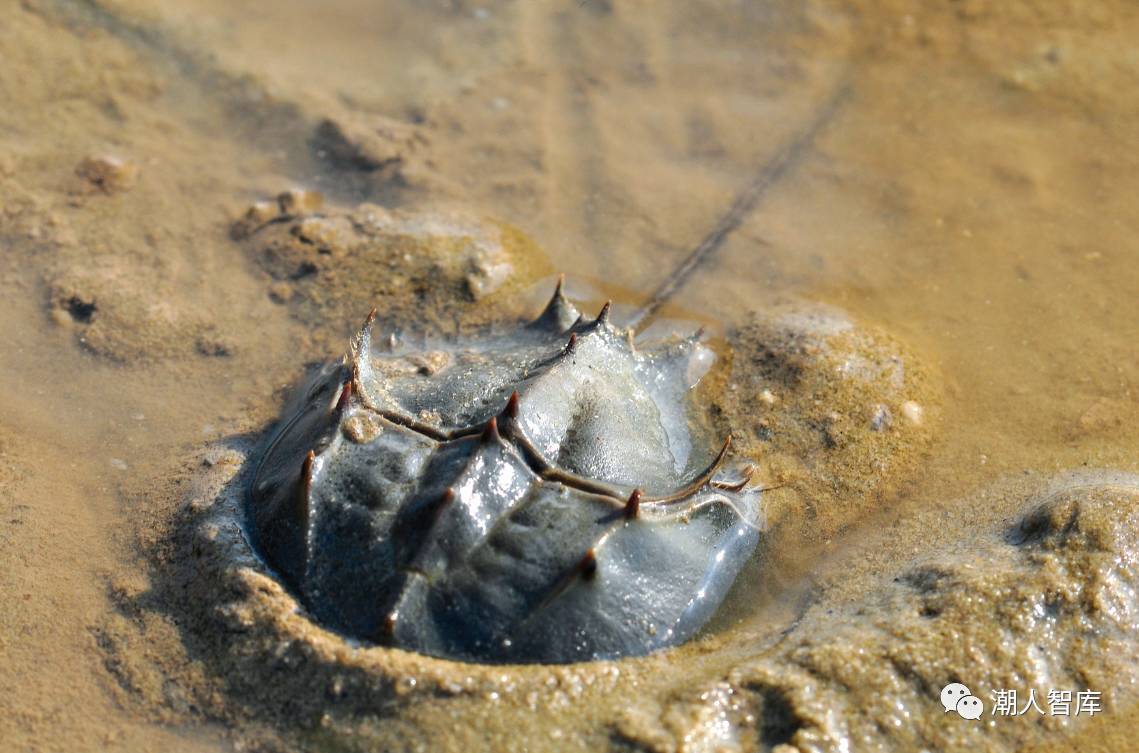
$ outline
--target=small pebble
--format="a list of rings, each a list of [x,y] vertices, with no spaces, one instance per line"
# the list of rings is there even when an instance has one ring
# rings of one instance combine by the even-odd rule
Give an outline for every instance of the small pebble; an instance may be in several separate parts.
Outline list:
[[[133,187],[138,177],[138,168],[133,164],[114,156],[102,155],[85,158],[76,168],[76,174],[87,182],[94,188],[108,194],[126,191]]]
[[[342,425],[342,431],[351,441],[357,444],[365,444],[372,441],[383,432],[383,428],[373,414],[366,412],[358,412],[349,417]]]
[[[449,364],[451,357],[449,353],[445,351],[432,351],[421,354],[418,354],[408,357],[409,361],[416,366],[417,373],[424,376],[430,376],[435,374],[444,369]]]
[[[275,303],[282,304],[286,303],[292,299],[295,291],[290,283],[283,281],[273,282],[269,287],[268,294],[270,299]]]
[[[892,423],[892,416],[887,406],[882,404],[876,405],[871,419],[870,426],[873,431],[882,431],[888,428]]]
[[[258,201],[251,205],[240,219],[234,223],[231,229],[231,236],[236,240],[244,239],[262,227],[275,218],[279,216],[280,210],[278,203],[270,201]]]
[[[902,404],[901,409],[902,414],[912,425],[916,426],[922,424],[924,410],[921,405],[914,401],[907,401]]]
[[[128,470],[128,465],[124,460],[117,458],[112,458],[110,461],[110,465],[116,469],[122,471]]]
[[[498,289],[509,277],[514,270],[510,263],[488,264],[479,262],[473,272],[467,275],[466,280],[467,288],[475,300],[479,300]]]
[[[767,405],[773,405],[777,402],[777,398],[771,390],[765,388],[759,395],[760,400]]]
[[[323,195],[317,191],[295,188],[278,195],[277,200],[281,212],[288,215],[302,214],[317,211],[323,206]]]
[[[65,309],[57,307],[50,310],[50,317],[55,325],[63,327],[69,327],[76,321]]]

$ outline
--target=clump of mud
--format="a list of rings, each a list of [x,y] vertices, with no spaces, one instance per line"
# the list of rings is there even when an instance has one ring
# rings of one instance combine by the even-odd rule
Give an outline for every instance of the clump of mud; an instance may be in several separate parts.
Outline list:
[[[107,195],[129,190],[134,186],[138,179],[139,169],[137,165],[127,160],[111,155],[99,155],[86,158],[76,167],[76,175],[86,182],[86,187],[92,191],[100,191]]]
[[[831,751],[836,750],[1021,750],[1027,742],[1041,743],[1090,723],[1091,716],[997,713],[993,706],[998,690],[1019,689],[1018,713],[1032,690],[1038,705],[1047,711],[1049,690],[1100,693],[1100,717],[1134,703],[1139,675],[1139,547],[1139,479],[1121,474],[1107,473],[1061,477],[1026,503],[1016,521],[942,543],[896,572],[887,572],[863,595],[850,599],[821,597],[774,648],[651,713],[633,708],[620,725],[623,735],[650,750],[666,750],[679,733],[719,740],[727,750]],[[984,705],[982,720],[967,720],[942,708],[939,690],[951,682],[965,683]]]
[[[857,324],[837,308],[800,301],[787,302],[753,312],[728,334],[732,359],[726,387],[714,403],[742,453],[751,455],[766,468],[773,481],[784,486],[779,507],[771,511],[773,525],[790,524],[813,538],[834,536],[859,513],[878,505],[919,466],[933,439],[941,395],[939,379],[928,364],[897,339],[869,325]]]
[[[367,203],[348,210],[325,207],[319,194],[309,191],[289,191],[272,200],[254,203],[232,227],[232,236],[244,244],[254,261],[270,278],[268,293],[275,302],[286,303],[304,324],[334,332],[338,338],[358,325],[369,305],[376,305],[381,329],[397,323],[404,329],[454,333],[465,327],[482,325],[517,307],[517,299],[532,283],[553,272],[539,248],[521,232],[506,224],[453,210],[415,211],[393,210]]]
[[[375,115],[368,117],[341,115],[321,119],[314,131],[311,143],[318,155],[340,168],[373,173],[380,179],[407,181],[407,167],[415,164],[417,153],[427,141],[419,130],[408,124]]]

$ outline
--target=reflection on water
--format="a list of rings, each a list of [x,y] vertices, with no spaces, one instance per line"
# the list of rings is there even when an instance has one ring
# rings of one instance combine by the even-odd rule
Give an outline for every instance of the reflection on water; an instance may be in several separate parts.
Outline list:
[[[740,323],[747,310],[788,294],[829,302],[904,339],[939,368],[947,383],[938,440],[922,471],[882,506],[885,519],[944,509],[946,526],[968,526],[972,514],[951,507],[998,478],[1086,466],[1136,470],[1139,369],[1138,169],[1136,19],[1130,4],[1106,2],[1071,8],[1040,2],[1000,4],[661,2],[393,2],[276,3],[26,2],[0,30],[7,65],[0,86],[11,106],[0,116],[3,223],[0,442],[4,518],[0,595],[23,610],[0,626],[0,645],[16,645],[13,687],[23,686],[19,740],[116,738],[131,749],[156,743],[211,749],[210,741],[180,739],[109,703],[88,634],[104,613],[108,574],[130,571],[138,542],[122,532],[150,514],[146,493],[168,475],[172,459],[248,419],[272,415],[272,394],[296,377],[307,332],[282,314],[226,235],[230,219],[252,200],[297,183],[321,190],[333,201],[412,206],[454,203],[507,220],[537,238],[557,267],[634,302],[653,290],[715,223],[762,166],[805,127],[843,81],[852,95],[814,146],[679,293],[669,313]],[[130,299],[144,348],[187,336],[186,358],[112,364],[76,347],[85,324],[53,322],[42,306],[67,272],[98,288],[95,308]],[[141,166],[139,185],[118,198],[76,194],[72,170],[83,156],[120,153]],[[400,135],[352,153],[348,170],[311,133],[327,117],[348,135],[394,128]],[[808,541],[799,558],[784,553],[788,589],[801,588],[799,574],[843,541]],[[109,721],[81,722],[68,707],[93,703]],[[390,166],[358,168],[386,148],[396,149]],[[62,682],[72,665],[84,668],[76,682]]]

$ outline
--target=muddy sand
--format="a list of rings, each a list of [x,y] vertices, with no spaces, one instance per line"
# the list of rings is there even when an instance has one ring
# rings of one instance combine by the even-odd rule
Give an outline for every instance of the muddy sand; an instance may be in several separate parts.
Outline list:
[[[1136,61],[1131,50],[1139,19],[1128,3],[767,3],[334,3],[248,6],[200,0],[174,7],[145,0],[24,0],[0,21],[0,297],[0,750],[423,750],[854,751],[1125,749],[1139,720],[1139,438],[1139,285]],[[763,540],[717,616],[693,642],[643,658],[553,666],[478,666],[352,642],[311,621],[241,535],[243,490],[260,442],[292,390],[316,364],[338,357],[372,305],[384,333],[427,332],[454,337],[535,314],[561,272],[571,297],[590,312],[611,297],[616,318],[630,315],[714,225],[738,194],[839,92],[847,92],[828,125],[661,311],[657,327],[703,327],[717,361],[697,390],[704,429],[733,441],[767,486]],[[966,684],[985,707],[976,721],[945,710],[939,694],[949,682]],[[1084,694],[1082,713],[1057,714],[1048,691]],[[999,711],[1008,690],[1020,693],[1015,715]]]

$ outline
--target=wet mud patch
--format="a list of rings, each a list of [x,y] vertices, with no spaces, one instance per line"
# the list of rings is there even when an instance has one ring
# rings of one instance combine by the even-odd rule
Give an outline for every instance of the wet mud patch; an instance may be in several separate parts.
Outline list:
[[[252,205],[230,230],[270,280],[266,295],[284,305],[304,324],[331,333],[338,339],[356,327],[373,304],[376,308],[380,327],[386,334],[433,332],[455,334],[465,327],[483,326],[510,313],[520,313],[524,292],[538,280],[554,272],[540,249],[520,231],[503,223],[454,209],[404,211],[365,203],[349,210],[326,205],[317,192],[296,190]]]
[[[762,464],[777,491],[773,495],[779,503],[770,510],[772,525],[789,525],[801,540],[817,541],[837,535],[859,517],[879,507],[917,471],[935,439],[943,389],[939,374],[928,361],[896,338],[874,326],[856,322],[838,308],[805,301],[788,301],[749,313],[728,335],[731,352],[724,393],[711,399],[721,423],[731,429],[738,448]]]
[[[668,716],[683,713],[699,724],[688,733],[715,737],[725,750],[1018,750],[1066,735],[1079,735],[1135,702],[1135,684],[1139,676],[1139,601],[1134,597],[1139,583],[1139,478],[1104,471],[1060,476],[1023,502],[1014,520],[946,541],[894,573],[882,572],[861,597],[823,593],[779,643],[761,656],[742,661],[719,680],[682,695],[654,716],[634,710],[617,725],[623,735],[650,750],[673,750],[665,742],[677,740]],[[994,713],[995,690],[1020,688],[1023,705],[1031,688],[1040,706],[1048,708],[1048,690],[1097,691],[1102,704],[1099,716],[1001,715]],[[979,722],[943,710],[939,691],[950,682],[964,682],[985,706]],[[699,719],[717,719],[708,706],[725,693],[736,699],[736,724],[717,727]]]
[[[215,320],[199,310],[178,306],[177,297],[168,283],[152,270],[135,268],[112,263],[93,268],[66,271],[50,276],[47,285],[48,307],[53,322],[62,328],[74,331],[77,342],[85,349],[119,363],[144,363],[173,358],[198,356],[227,357],[237,348],[235,339],[226,335]]]

